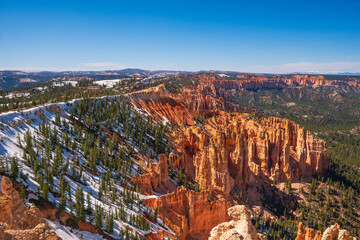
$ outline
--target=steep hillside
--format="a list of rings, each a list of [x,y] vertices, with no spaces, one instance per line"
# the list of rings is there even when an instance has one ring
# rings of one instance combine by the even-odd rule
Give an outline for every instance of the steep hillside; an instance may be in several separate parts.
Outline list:
[[[95,226],[90,227],[91,231],[99,233],[106,237],[118,238],[124,236],[143,236],[161,229],[169,231],[154,214],[152,210],[142,204],[142,200],[157,196],[143,196],[138,186],[131,183],[130,177],[143,173],[147,167],[156,162],[159,154],[167,151],[166,138],[162,125],[144,119],[126,103],[117,98],[103,98],[78,100],[67,103],[51,104],[21,112],[6,113],[0,116],[2,121],[0,137],[3,156],[1,160],[2,171],[9,174],[14,178],[24,183],[30,193],[27,200],[38,205],[40,209],[47,217],[80,230],[89,228],[82,223],[89,222]],[[55,214],[58,210],[67,212],[74,216],[71,221],[62,221],[62,217]],[[148,156],[143,168],[136,159],[144,159],[140,156]],[[54,210],[54,216],[49,215],[49,208]],[[104,229],[106,233],[101,230],[95,228]]]

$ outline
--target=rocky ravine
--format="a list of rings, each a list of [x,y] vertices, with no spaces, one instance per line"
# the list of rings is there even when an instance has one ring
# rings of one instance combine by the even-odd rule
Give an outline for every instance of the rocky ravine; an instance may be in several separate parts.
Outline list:
[[[19,194],[13,187],[11,180],[7,177],[3,176],[1,181],[0,206],[0,239],[5,240],[14,240],[18,239],[25,240],[59,240],[60,238],[56,235],[55,231],[50,229],[44,219],[40,211],[36,207],[32,207],[29,209],[27,209],[21,200]]]

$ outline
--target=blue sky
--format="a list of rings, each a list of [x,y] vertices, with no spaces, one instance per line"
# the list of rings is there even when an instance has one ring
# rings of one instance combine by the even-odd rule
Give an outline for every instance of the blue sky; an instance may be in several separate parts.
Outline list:
[[[257,0],[239,1],[168,1],[84,1],[50,0],[46,1],[26,0],[22,1],[12,0],[0,0],[0,69],[43,70],[94,70],[130,68],[180,70],[227,70],[251,72],[334,72],[360,72],[360,1],[330,1],[261,1]]]

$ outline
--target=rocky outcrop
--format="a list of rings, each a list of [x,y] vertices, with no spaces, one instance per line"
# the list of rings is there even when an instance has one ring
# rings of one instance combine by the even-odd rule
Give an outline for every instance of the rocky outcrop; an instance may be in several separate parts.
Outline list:
[[[18,192],[14,188],[12,183],[10,179],[3,175],[1,182],[1,187],[2,191],[0,194],[0,239],[13,239],[36,240],[40,239],[55,240],[59,239],[54,231],[49,228],[44,219],[41,213],[38,208],[32,207],[29,209],[27,209],[21,200]]]
[[[147,167],[147,173],[137,176],[132,177],[131,180],[137,183],[143,191],[144,193],[149,194],[153,194],[154,191],[161,193],[166,193],[175,190],[176,188],[173,183],[169,181],[168,172],[168,162],[167,158],[165,154],[160,154],[159,157],[158,163],[153,163],[151,159],[148,159],[149,163],[149,167]]]
[[[189,190],[187,190],[183,187],[178,187],[176,192],[160,196],[158,199],[147,199],[143,202],[154,209],[157,207],[159,212],[159,217],[163,220],[164,224],[170,228],[175,234],[175,239],[206,239],[209,235],[212,228],[218,224],[227,220],[226,211],[232,204],[223,199],[219,199],[215,201],[210,201],[209,196],[210,196],[208,191],[196,192]]]
[[[231,221],[227,222],[221,223],[211,230],[209,240],[233,240],[237,239],[250,240],[261,240],[266,238],[263,235],[258,233],[253,225],[252,225],[249,211],[245,205],[237,205],[228,209],[228,215]]]
[[[315,229],[309,228],[304,226],[302,222],[300,222],[298,226],[298,229],[297,236],[296,240],[321,240],[322,235],[320,231],[316,231],[316,234],[314,230]]]
[[[191,158],[187,162],[187,169],[201,188],[227,195],[235,185],[240,188],[257,179],[281,181],[297,181],[309,179],[316,175],[322,175],[326,173],[329,164],[324,141],[315,138],[308,132],[291,121],[277,118],[266,118],[259,121],[251,120],[248,115],[235,115],[226,114],[215,116],[208,120],[208,124],[201,126],[194,126],[184,129],[181,134],[174,133],[175,142],[179,145],[179,158]]]
[[[310,228],[306,227],[300,222],[298,226],[298,230],[296,240],[356,240],[356,238],[351,236],[349,232],[347,230],[341,229],[340,228],[338,224],[333,225],[325,230],[323,234],[319,231],[318,230],[314,236],[314,230]]]

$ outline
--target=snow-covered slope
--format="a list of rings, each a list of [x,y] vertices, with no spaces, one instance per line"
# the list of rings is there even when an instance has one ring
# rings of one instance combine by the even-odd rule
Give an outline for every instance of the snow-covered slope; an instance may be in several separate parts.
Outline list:
[[[11,172],[12,158],[16,160],[20,173],[17,180],[23,182],[32,193],[28,195],[27,201],[37,200],[41,196],[61,208],[62,195],[66,195],[64,210],[77,218],[82,218],[81,213],[77,212],[79,204],[83,204],[84,220],[100,227],[108,234],[117,239],[124,238],[137,238],[162,229],[169,231],[148,207],[142,205],[142,199],[149,198],[156,198],[156,195],[148,196],[141,194],[137,188],[128,181],[129,178],[141,172],[141,168],[132,158],[134,154],[149,154],[155,158],[157,153],[150,148],[141,151],[134,137],[134,133],[125,128],[137,123],[139,117],[132,108],[126,105],[129,125],[116,120],[118,116],[112,117],[110,122],[102,121],[90,126],[88,122],[84,121],[82,112],[77,113],[73,109],[75,105],[81,110],[81,104],[102,104],[113,107],[103,110],[114,111],[115,107],[121,108],[115,103],[127,104],[118,97],[112,98],[74,100],[66,103],[49,104],[19,112],[15,111],[0,114],[0,142],[1,166],[7,172]],[[95,235],[76,230],[72,232],[57,222],[48,221],[49,226],[65,239],[78,239],[82,235],[86,239],[102,239],[101,235]],[[108,132],[99,130],[101,125],[113,134],[124,138],[119,146],[114,146]],[[94,138],[90,151],[99,153],[94,161],[92,155],[87,153],[86,147],[90,138]],[[107,167],[110,158],[110,163],[118,162],[126,165]],[[143,139],[152,141],[151,132],[146,132]],[[97,222],[99,213],[101,221],[100,226]],[[91,161],[97,165],[91,169]],[[82,197],[78,198],[81,191]],[[149,216],[154,216],[152,221]],[[125,156],[125,160],[120,159]]]

